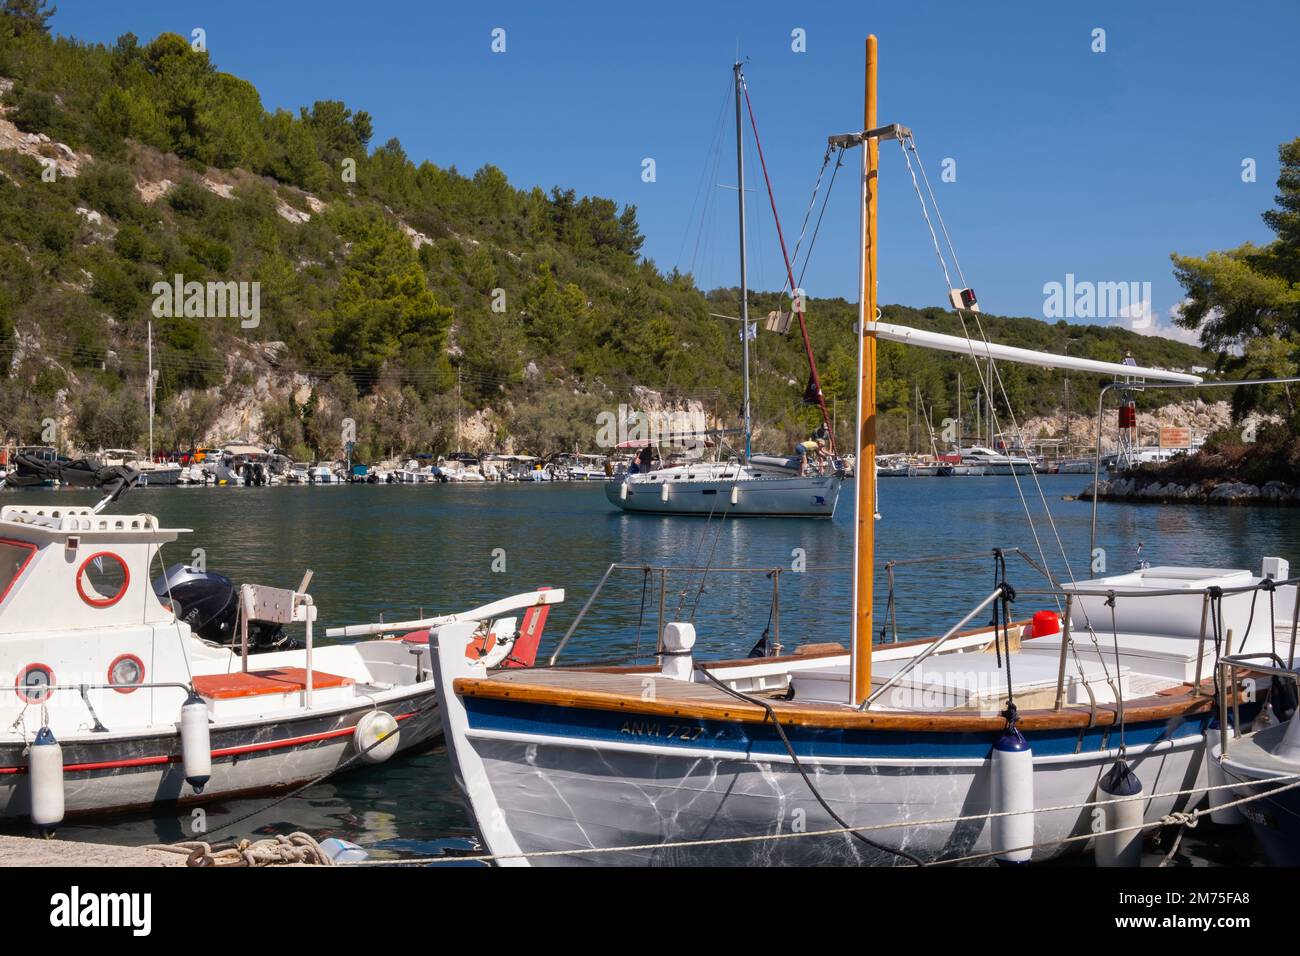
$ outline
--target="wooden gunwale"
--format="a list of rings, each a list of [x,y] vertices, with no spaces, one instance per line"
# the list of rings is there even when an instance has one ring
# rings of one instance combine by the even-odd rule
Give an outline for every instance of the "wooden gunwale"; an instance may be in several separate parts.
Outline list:
[[[760,724],[768,720],[765,709],[738,701],[723,704],[708,700],[642,700],[640,691],[625,693],[564,687],[530,685],[506,681],[462,677],[454,680],[453,691],[460,696],[645,715]],[[969,733],[999,731],[1007,725],[1001,716],[943,713],[858,712],[840,704],[768,700],[783,725],[831,729]],[[1212,711],[1213,698],[1195,694],[1191,685],[1183,685],[1158,694],[1125,703],[1125,720],[1128,724],[1193,716]],[[1073,706],[1057,711],[1050,709],[1020,710],[1018,726],[1023,731],[1114,726],[1117,722],[1117,708],[1098,704],[1094,715],[1089,707]]]

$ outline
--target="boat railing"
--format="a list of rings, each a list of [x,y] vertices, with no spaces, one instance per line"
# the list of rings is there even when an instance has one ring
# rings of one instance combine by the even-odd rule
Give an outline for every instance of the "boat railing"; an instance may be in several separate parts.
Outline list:
[[[1070,635],[1074,601],[1079,597],[1103,598],[1112,606],[1121,599],[1201,596],[1202,601],[1195,675],[1192,684],[1195,694],[1201,693],[1205,652],[1212,621],[1216,618],[1213,605],[1226,597],[1250,593],[1273,592],[1282,587],[1296,586],[1296,594],[1292,609],[1288,661],[1288,666],[1294,665],[1298,634],[1300,634],[1300,576],[1283,580],[1265,578],[1252,584],[1232,586],[1207,585],[1199,588],[1173,588],[1109,589],[1075,586],[1046,589],[1018,589],[1018,596],[1047,596],[1065,599],[1063,634],[1055,709],[1060,711],[1063,700],[1067,653],[1071,640]],[[1225,633],[1227,655],[1219,658],[1225,661],[1231,653],[1232,629]],[[1091,624],[1085,621],[1085,627],[1091,631]],[[1222,620],[1221,610],[1216,619]]]
[[[1218,716],[1221,757],[1228,755],[1230,739],[1241,737],[1240,704],[1243,696],[1239,692],[1231,694],[1232,722],[1228,720],[1229,696],[1227,688],[1237,688],[1238,674],[1243,671],[1291,681],[1296,684],[1297,696],[1300,696],[1300,673],[1284,663],[1274,651],[1249,654],[1225,655],[1220,658],[1218,666],[1219,685]],[[1265,659],[1274,663],[1259,663]]]
[[[1050,571],[1019,546],[975,552],[932,555],[889,561],[884,564],[888,585],[884,622],[881,629],[881,641],[888,634],[894,643],[898,642],[896,579],[895,570],[902,567],[929,564],[949,564],[1000,559],[1008,556],[1020,558],[1033,570],[1040,574],[1053,586],[1060,586]]]
[[[999,585],[960,620],[939,638],[925,646],[922,651],[910,659],[908,663],[893,674],[866,698],[858,709],[865,711],[882,695],[929,657],[936,652],[950,639],[959,633],[974,617],[1007,593],[1006,585]],[[995,631],[994,638],[996,642],[998,636]]]
[[[699,574],[703,576],[721,574],[762,574],[772,579],[772,648],[780,645],[780,577],[785,573],[807,574],[811,573],[846,572],[851,569],[847,566],[805,567],[797,572],[788,567],[705,567],[674,565],[655,565],[615,562],[609,565],[548,659],[548,666],[555,666],[561,654],[610,578],[617,571],[636,571],[656,578],[658,583],[658,620],[656,644],[656,653],[662,652],[663,632],[667,622],[666,611],[667,579],[669,573]]]

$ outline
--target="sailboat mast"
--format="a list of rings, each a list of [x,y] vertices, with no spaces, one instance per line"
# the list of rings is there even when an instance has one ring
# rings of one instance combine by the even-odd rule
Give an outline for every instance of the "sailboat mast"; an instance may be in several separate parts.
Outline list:
[[[152,360],[152,324],[150,320],[147,324],[147,347],[148,351],[147,374],[148,422],[148,453],[149,461],[153,461],[153,435],[154,413],[154,380]]]
[[[873,616],[874,550],[874,526],[876,506],[876,375],[877,347],[876,334],[867,324],[875,322],[877,311],[877,247],[878,141],[873,135],[864,142],[861,186],[863,241],[861,258],[859,301],[858,435],[856,445],[857,498],[856,507],[854,602],[855,614],[852,647],[851,704],[860,705],[871,693]],[[877,121],[877,38],[872,34],[866,40],[866,62],[864,130],[875,130]]]
[[[741,338],[743,345],[743,387],[742,412],[745,446],[745,461],[749,460],[752,452],[751,441],[752,434],[750,388],[750,345],[747,294],[747,267],[743,141],[742,113],[743,79],[740,62],[736,62],[733,67],[735,86],[735,110],[739,225]]]

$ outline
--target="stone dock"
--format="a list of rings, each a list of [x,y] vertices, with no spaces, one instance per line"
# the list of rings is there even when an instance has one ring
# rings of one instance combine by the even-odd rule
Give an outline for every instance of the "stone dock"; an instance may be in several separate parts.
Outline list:
[[[1098,498],[1102,500],[1123,501],[1182,502],[1229,505],[1246,504],[1269,506],[1300,506],[1300,488],[1278,481],[1271,481],[1259,486],[1243,482],[1226,481],[1216,482],[1197,482],[1186,485],[1171,482],[1163,483],[1154,476],[1138,476],[1103,480],[1097,483]],[[1094,489],[1091,483],[1078,495],[1079,499],[1091,499]]]
[[[138,867],[185,866],[186,857],[179,854],[141,848],[63,840],[56,838],[46,839],[0,834],[0,867]]]

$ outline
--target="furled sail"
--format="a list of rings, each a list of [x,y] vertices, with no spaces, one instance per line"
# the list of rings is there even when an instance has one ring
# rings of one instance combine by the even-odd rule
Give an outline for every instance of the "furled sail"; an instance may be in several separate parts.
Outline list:
[[[867,327],[881,339],[937,350],[972,355],[979,359],[990,359],[1113,376],[1119,379],[1137,379],[1188,384],[1200,384],[1204,378],[1195,374],[1062,355],[981,341],[876,321]]]

